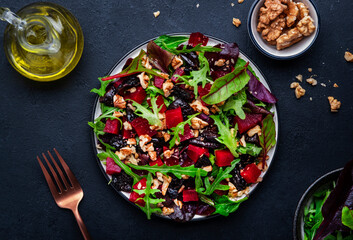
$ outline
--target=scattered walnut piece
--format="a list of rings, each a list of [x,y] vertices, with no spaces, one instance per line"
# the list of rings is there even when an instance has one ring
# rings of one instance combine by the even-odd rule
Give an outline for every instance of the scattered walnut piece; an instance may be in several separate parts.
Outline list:
[[[196,5],[196,8],[199,8],[200,4],[198,2]]]
[[[168,80],[164,82],[162,87],[165,97],[169,97],[169,96],[171,92],[170,92],[174,85],[172,81],[173,80],[168,79]]]
[[[148,75],[145,74],[145,72],[140,73],[142,74],[137,75],[138,79],[139,77],[140,83],[143,89],[146,89],[148,87],[149,83],[149,79]]]
[[[127,144],[132,145],[136,145],[137,143],[135,138],[130,138],[127,140]]]
[[[191,127],[194,129],[200,130],[209,125],[207,122],[202,120],[202,119],[195,117],[191,119]]]
[[[231,5],[233,8],[235,4],[233,3],[231,3]]]
[[[276,43],[277,50],[281,50],[289,47],[298,42],[302,40],[303,36],[298,29],[299,28],[294,28],[283,34],[277,38]]]
[[[220,59],[218,60],[213,64],[216,66],[217,66],[221,67],[225,65],[225,61],[227,60],[224,59]]]
[[[239,5],[240,4],[244,2],[244,0],[238,0]]]
[[[293,82],[290,84],[290,88],[293,88],[291,89],[296,88],[300,85],[299,84],[298,82]]]
[[[314,70],[312,68],[308,68],[308,72],[312,72]]]
[[[156,18],[160,15],[160,11],[157,11],[153,13],[154,17]]]
[[[114,95],[113,99],[114,107],[121,108],[121,109],[126,108],[126,103],[123,97],[117,94],[115,95]]]
[[[246,147],[245,135],[243,135],[239,141],[241,146]]]
[[[180,57],[174,56],[174,58],[172,60],[171,64],[174,69],[176,69],[183,65],[183,63],[182,59],[178,58]]]
[[[190,105],[194,110],[198,112],[202,112],[207,115],[209,115],[209,109],[207,107],[203,106],[200,100],[198,99],[195,100],[195,101],[190,104]]]
[[[302,82],[303,78],[304,77],[300,74],[296,76],[296,79],[301,82]]]
[[[157,155],[156,151],[149,151],[148,154],[150,158],[152,161],[156,161],[157,159]]]
[[[164,132],[163,137],[165,141],[165,142],[169,141],[169,140],[171,136],[169,133],[165,133]]]
[[[165,150],[163,153],[164,157],[166,158],[170,158],[174,152],[174,149],[171,150],[167,149],[169,150]]]
[[[298,99],[305,95],[305,91],[306,92],[304,88],[303,88],[299,85],[295,90],[295,95],[297,99]]]
[[[335,82],[333,86],[333,87],[338,88],[339,87]]]
[[[163,207],[162,210],[163,215],[167,215],[166,216],[171,214],[174,213],[174,209],[172,208]]]
[[[240,19],[236,18],[235,19],[234,17],[232,22],[234,26],[238,27],[242,24],[241,23]]]
[[[320,83],[321,86],[326,87],[326,84],[322,83]]]
[[[183,204],[180,200],[174,199],[174,203],[181,209],[183,205]]]
[[[313,79],[315,78],[309,77],[311,78],[306,79],[306,82],[312,85],[312,86],[316,86],[317,84],[317,80]]]
[[[353,62],[353,54],[350,52],[346,51],[344,57],[347,62]]]
[[[341,106],[341,102],[334,98],[335,97],[329,96],[328,99],[330,105],[331,111],[332,112],[338,112],[338,108],[339,110]]]
[[[209,166],[203,167],[202,169],[207,172],[211,172],[212,170],[213,169],[211,165]]]
[[[122,115],[124,114],[118,111],[114,111],[113,116],[117,118],[124,116]]]
[[[247,131],[247,135],[250,137],[252,137],[256,134],[258,134],[259,137],[261,134],[261,129],[259,125],[257,125],[251,129]]]
[[[147,55],[144,55],[142,59],[142,64],[145,68],[150,69],[152,69],[152,65],[149,63],[149,59],[148,59]]]
[[[124,128],[124,130],[132,130],[132,128],[131,124],[127,121],[126,120],[123,124]]]

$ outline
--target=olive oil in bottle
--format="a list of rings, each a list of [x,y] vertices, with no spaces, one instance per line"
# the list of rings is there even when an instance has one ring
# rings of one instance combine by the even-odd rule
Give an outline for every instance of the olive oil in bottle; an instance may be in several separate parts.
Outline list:
[[[5,29],[4,43],[5,53],[12,66],[20,73],[24,76],[33,80],[42,81],[52,81],[61,78],[73,70],[81,58],[84,42],[82,30],[76,18],[66,9],[56,4],[45,2],[31,4],[23,8],[16,14],[12,13],[9,9],[0,8],[0,15],[2,20],[6,20],[11,24]]]

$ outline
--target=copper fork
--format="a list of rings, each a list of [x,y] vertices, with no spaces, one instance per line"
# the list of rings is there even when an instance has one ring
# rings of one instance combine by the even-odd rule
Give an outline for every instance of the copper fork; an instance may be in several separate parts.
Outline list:
[[[60,208],[64,208],[69,209],[73,212],[82,234],[85,240],[91,239],[87,229],[80,215],[78,210],[78,206],[83,197],[83,191],[79,183],[74,175],[66,163],[56,149],[54,147],[54,150],[68,178],[68,182],[62,171],[50,152],[48,150],[47,152],[53,163],[57,172],[59,173],[60,179],[50,163],[43,152],[42,155],[46,162],[54,179],[54,181],[46,169],[39,157],[37,155],[37,159],[40,166],[47,182],[52,195],[56,203]]]

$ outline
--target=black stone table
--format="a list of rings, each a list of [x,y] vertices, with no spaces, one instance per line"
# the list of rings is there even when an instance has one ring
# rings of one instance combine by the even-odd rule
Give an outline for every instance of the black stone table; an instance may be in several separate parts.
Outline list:
[[[81,239],[81,234],[71,212],[57,208],[35,158],[40,153],[53,147],[57,147],[81,183],[85,196],[80,206],[80,211],[93,239],[282,239],[292,239],[292,223],[296,205],[305,189],[320,175],[342,166],[353,157],[353,63],[346,63],[343,57],[345,50],[353,47],[353,0],[316,1],[321,15],[321,33],[314,46],[303,56],[297,59],[283,62],[269,59],[260,53],[251,43],[246,26],[248,11],[253,1],[249,0],[231,7],[231,1],[181,0],[124,0],[77,1],[59,0],[55,2],[68,8],[80,21],[85,37],[85,47],[82,58],[75,70],[64,78],[53,83],[40,83],[24,78],[11,67],[1,49],[0,54],[0,154],[1,158],[0,175],[0,239]],[[155,218],[148,221],[143,212],[133,207],[109,187],[96,162],[91,143],[91,131],[87,124],[90,119],[95,96],[89,90],[98,86],[97,77],[104,75],[125,53],[141,42],[165,33],[199,31],[231,42],[236,41],[242,50],[255,61],[270,82],[272,89],[279,100],[280,135],[277,154],[267,175],[249,200],[243,203],[238,211],[228,217],[218,217],[207,221],[181,224]],[[297,74],[303,74],[305,78],[311,76],[307,69],[312,67],[319,84],[315,87],[302,83],[308,93],[298,101],[289,86]],[[24,0],[3,0],[0,4],[16,11],[31,2]],[[338,113],[330,113],[327,97],[332,95],[342,101],[342,106]],[[242,24],[238,29],[232,25],[232,17],[241,18]],[[162,14],[154,19],[153,12],[159,10]],[[4,33],[5,23],[0,24],[0,33]],[[340,88],[331,87],[336,82]],[[322,87],[319,83],[325,83],[328,87]],[[0,46],[4,40],[0,37]]]

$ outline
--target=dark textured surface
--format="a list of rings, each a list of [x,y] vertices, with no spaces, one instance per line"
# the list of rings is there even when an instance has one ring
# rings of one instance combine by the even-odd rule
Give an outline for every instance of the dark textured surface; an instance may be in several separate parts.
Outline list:
[[[1,82],[0,109],[2,115],[0,119],[0,154],[2,158],[0,170],[0,239],[81,239],[80,233],[73,216],[69,211],[58,208],[54,202],[35,159],[36,155],[54,146],[61,152],[83,187],[85,196],[80,206],[81,215],[94,239],[292,239],[292,221],[297,203],[305,189],[319,176],[331,170],[341,167],[353,157],[353,126],[352,122],[353,94],[353,64],[344,62],[343,55],[347,48],[353,49],[353,21],[351,13],[353,2],[349,0],[317,1],[321,17],[321,33],[315,45],[303,56],[293,61],[281,62],[269,59],[256,50],[247,34],[246,19],[252,0],[246,0],[240,6],[236,1],[234,7],[230,6],[231,1],[208,1],[166,0],[142,1],[138,0],[114,1],[66,1],[54,1],[68,8],[80,21],[85,37],[85,48],[81,61],[73,72],[63,79],[50,83],[40,83],[23,78],[8,63],[3,51],[0,51]],[[202,222],[179,224],[159,219],[148,221],[143,213],[130,205],[109,187],[98,167],[92,150],[90,130],[86,123],[90,118],[95,96],[88,91],[98,85],[96,78],[105,74],[116,61],[137,44],[156,36],[172,32],[189,32],[198,31],[218,37],[227,41],[236,41],[242,50],[255,61],[268,79],[279,101],[278,107],[280,116],[280,138],[277,155],[267,176],[248,201],[244,202],[237,212],[226,218],[221,217]],[[303,82],[307,95],[297,101],[289,85],[297,74],[302,73],[306,78],[310,75],[307,71],[308,66],[313,68],[319,82],[328,85],[312,87]],[[343,102],[340,112],[335,114],[330,113],[327,98],[331,94]],[[22,0],[4,0],[0,4],[16,10],[31,2]],[[237,30],[231,23],[233,17],[239,17],[243,23]],[[156,20],[151,13],[160,9],[161,14]],[[5,24],[1,23],[0,32],[4,32]],[[331,87],[335,81],[340,88]]]

